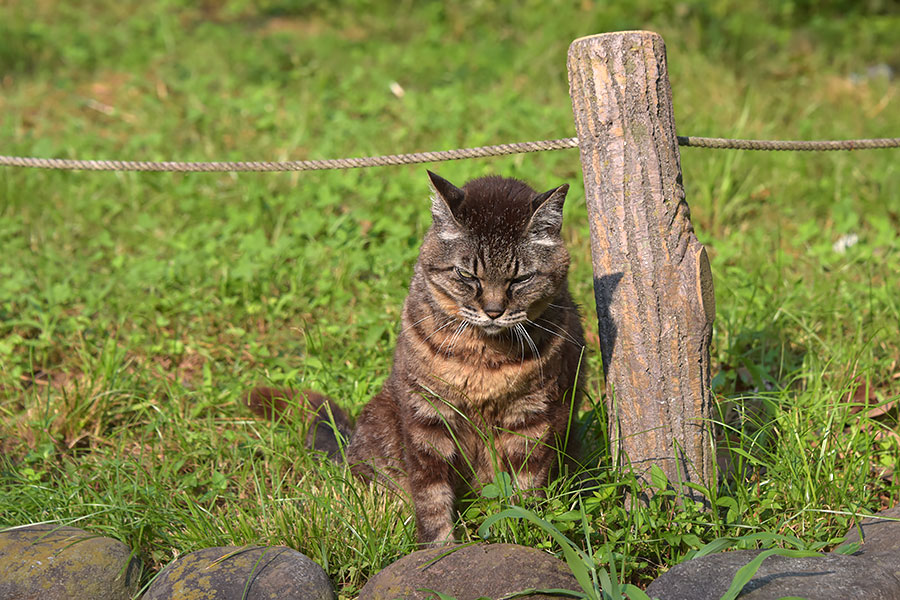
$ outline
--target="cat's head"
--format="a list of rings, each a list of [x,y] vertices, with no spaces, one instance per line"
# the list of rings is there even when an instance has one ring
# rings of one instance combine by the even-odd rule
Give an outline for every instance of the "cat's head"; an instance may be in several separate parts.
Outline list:
[[[564,202],[569,185],[563,185],[540,194],[521,181],[491,175],[470,181],[460,188],[429,171],[432,189],[432,226],[425,239],[420,257],[420,264],[432,297],[443,312],[467,322],[489,335],[495,335],[517,324],[536,320],[557,295],[567,276],[569,260],[561,235]]]

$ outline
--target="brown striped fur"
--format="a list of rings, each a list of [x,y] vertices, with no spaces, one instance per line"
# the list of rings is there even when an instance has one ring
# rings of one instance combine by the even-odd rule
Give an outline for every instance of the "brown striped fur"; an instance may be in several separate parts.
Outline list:
[[[251,391],[246,400],[249,407],[257,413],[271,420],[292,419],[307,423],[308,427],[306,443],[311,448],[325,452],[334,460],[340,460],[341,451],[345,441],[350,439],[353,429],[353,424],[348,415],[331,400],[321,394],[311,391],[298,392],[267,387],[258,387]]]
[[[574,454],[574,442],[569,435],[570,414],[582,388],[576,372],[584,343],[581,323],[567,286],[569,256],[561,240],[562,208],[568,185],[540,194],[518,180],[491,176],[470,181],[460,189],[429,171],[433,191],[432,206],[433,224],[424,239],[404,307],[392,371],[382,390],[362,409],[346,455],[354,473],[364,478],[381,480],[407,492],[414,501],[418,536],[422,543],[433,545],[453,540],[454,504],[459,493],[488,484],[497,470],[509,472],[520,491],[534,490],[544,486],[558,462],[557,453]],[[251,393],[250,404],[263,413],[279,393],[264,387]],[[318,431],[328,399],[308,393]],[[333,419],[341,430],[349,421],[343,413]]]

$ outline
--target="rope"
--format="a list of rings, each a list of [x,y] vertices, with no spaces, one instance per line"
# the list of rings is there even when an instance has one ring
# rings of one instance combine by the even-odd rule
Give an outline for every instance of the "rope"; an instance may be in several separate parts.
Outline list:
[[[711,138],[684,136],[678,136],[678,142],[680,146],[720,149],[732,149],[778,151],[827,151],[848,150],[879,149],[900,147],[900,138],[885,138],[846,140],[790,141]]]
[[[357,168],[435,162],[571,148],[577,146],[577,137],[564,139],[506,144],[432,152],[353,158],[345,158],[322,160],[267,162],[175,162],[119,161],[50,159],[0,156],[0,166],[11,166],[53,169],[69,169],[103,171],[156,171],[201,172],[250,171],[262,172],[281,171],[300,171]]]
[[[0,155],[0,166],[52,169],[103,171],[200,172],[265,172],[322,170],[359,168],[446,161],[572,148],[578,146],[578,137],[496,145],[441,151],[366,157],[299,161],[184,162],[166,161],[162,162],[142,161],[55,159],[7,156]],[[682,146],[707,148],[782,151],[825,151],[875,149],[900,147],[900,138],[801,141],[751,140],[678,136],[678,144]]]

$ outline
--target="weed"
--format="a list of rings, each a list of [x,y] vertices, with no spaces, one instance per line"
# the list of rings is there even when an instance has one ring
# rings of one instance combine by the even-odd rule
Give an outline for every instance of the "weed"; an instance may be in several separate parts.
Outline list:
[[[149,174],[0,170],[0,527],[48,521],[75,525],[128,542],[154,572],[184,553],[212,545],[287,544],[320,562],[348,599],[379,569],[416,548],[408,505],[351,480],[346,471],[303,449],[301,432],[289,424],[255,422],[240,400],[260,380],[326,392],[354,413],[377,391],[388,373],[402,301],[429,214],[427,182],[422,166],[353,171],[268,174]],[[179,160],[327,158],[435,149],[573,135],[565,69],[565,48],[578,36],[613,30],[654,29],[666,38],[679,134],[801,139],[875,137],[900,132],[895,45],[898,17],[870,2],[734,2],[475,3],[277,2],[247,0],[79,3],[14,1],[0,5],[0,136],[8,155]],[[493,539],[529,544],[574,560],[585,593],[631,593],[669,567],[726,538],[738,546],[820,551],[833,548],[857,517],[898,501],[899,297],[899,175],[895,151],[806,154],[685,149],[682,156],[686,193],[699,237],[709,250],[718,300],[713,355],[721,479],[704,490],[712,511],[663,493],[629,512],[622,501],[639,483],[610,464],[603,442],[607,418],[585,405],[574,432],[587,439],[586,473],[552,482],[542,497],[514,509],[503,478],[464,505],[460,529],[468,541],[490,526]],[[573,258],[570,278],[591,342],[585,365],[592,401],[603,406],[587,221],[577,153],[573,150],[442,164],[438,170],[455,182],[491,172],[520,177],[536,185],[572,184],[564,234]]]

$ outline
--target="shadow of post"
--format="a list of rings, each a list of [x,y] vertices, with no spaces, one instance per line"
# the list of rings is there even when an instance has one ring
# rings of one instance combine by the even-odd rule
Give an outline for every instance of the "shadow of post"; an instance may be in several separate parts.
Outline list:
[[[598,333],[600,342],[603,373],[605,378],[608,374],[608,369],[611,362],[617,334],[616,322],[611,314],[610,309],[615,291],[625,272],[618,272],[593,278],[598,324]]]

